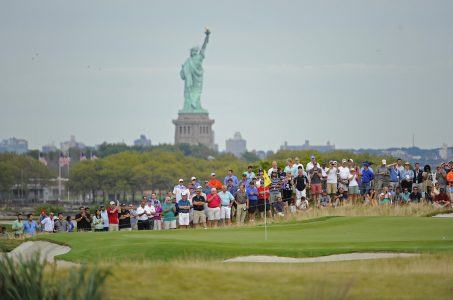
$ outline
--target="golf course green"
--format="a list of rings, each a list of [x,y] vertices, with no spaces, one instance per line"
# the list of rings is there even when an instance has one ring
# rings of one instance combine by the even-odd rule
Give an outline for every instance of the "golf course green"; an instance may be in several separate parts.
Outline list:
[[[268,239],[264,241],[264,225],[211,229],[160,231],[144,231],[97,233],[88,232],[84,233],[42,235],[37,238],[68,245],[73,250],[57,258],[77,262],[121,261],[125,260],[138,261],[168,261],[176,259],[221,260],[237,256],[262,254],[292,257],[317,256],[342,253],[359,252],[417,252],[421,253],[453,251],[453,218],[407,217],[326,217],[303,221],[271,224],[268,228]]]

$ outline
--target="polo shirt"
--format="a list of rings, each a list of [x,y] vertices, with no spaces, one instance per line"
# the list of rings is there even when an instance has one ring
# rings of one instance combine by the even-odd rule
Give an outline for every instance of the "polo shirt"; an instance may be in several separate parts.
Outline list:
[[[221,191],[217,193],[220,198],[222,207],[223,206],[227,206],[230,205],[231,201],[235,200],[234,199],[234,196],[228,191],[225,192]]]
[[[37,230],[38,230],[38,225],[33,219],[31,222],[28,220],[26,221],[25,221],[23,225],[24,225],[23,228],[25,234],[35,235]]]
[[[176,197],[176,201],[178,201],[182,199],[182,193],[187,191],[187,187],[186,187],[183,185],[179,184],[174,187],[173,193],[175,196]]]
[[[188,200],[180,200],[179,202],[178,200],[179,212],[180,213],[189,213],[190,209],[191,208],[188,209],[184,209],[180,207],[184,206],[188,206],[190,207],[191,205],[190,201]]]
[[[390,182],[398,182],[399,178],[399,170],[395,167],[391,167],[389,171],[390,175]]]
[[[210,200],[210,202],[208,202],[208,207],[211,208],[215,208],[220,206],[221,200],[218,194],[212,194],[208,195],[208,200]]]
[[[120,229],[131,228],[130,216],[126,217],[122,219],[119,219],[119,227]],[[130,214],[129,210],[121,210],[121,211],[118,215],[119,217],[124,216]]]
[[[255,185],[254,187],[249,186],[246,190],[249,201],[257,201],[258,199],[258,190]]]
[[[374,177],[374,173],[370,170],[368,169],[367,171],[365,168],[362,172],[362,183],[364,183],[366,184],[372,181]]]
[[[231,179],[232,179],[234,185],[237,186],[238,184],[238,180],[237,176],[233,175],[229,176],[226,176],[224,179],[224,184],[227,185],[230,178]]]
[[[164,222],[165,221],[172,221],[176,220],[175,213],[174,215],[173,209],[175,209],[175,205],[172,203],[168,203],[164,202],[163,206],[162,204],[162,209],[163,213],[162,213]]]
[[[197,211],[204,211],[204,204],[200,205],[195,205],[194,202],[201,202],[206,203],[206,198],[201,195],[195,195],[192,199],[193,209]]]
[[[44,225],[44,229],[42,229],[46,232],[53,232],[54,228],[54,221],[49,217],[45,217],[41,222],[42,225]]]
[[[236,202],[239,204],[244,204],[248,201],[246,200],[248,199],[246,190],[238,190],[236,194],[235,195]]]
[[[108,207],[107,210],[109,222],[109,224],[117,224],[119,223],[118,214],[118,209],[113,209],[110,207]]]

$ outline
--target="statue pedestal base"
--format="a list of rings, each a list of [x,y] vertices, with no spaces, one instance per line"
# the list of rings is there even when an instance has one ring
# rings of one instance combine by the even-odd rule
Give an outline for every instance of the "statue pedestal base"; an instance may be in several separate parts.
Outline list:
[[[206,146],[211,149],[216,150],[216,146],[214,142],[214,131],[212,131],[212,126],[215,121],[209,118],[209,113],[187,113],[179,112],[177,120],[173,120],[173,124],[175,124],[175,144],[184,144],[196,145],[201,144]]]

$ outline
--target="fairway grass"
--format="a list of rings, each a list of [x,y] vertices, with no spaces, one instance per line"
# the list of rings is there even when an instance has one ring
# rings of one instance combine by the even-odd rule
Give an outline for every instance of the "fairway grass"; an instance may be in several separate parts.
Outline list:
[[[355,252],[440,252],[453,251],[453,218],[403,217],[325,217],[299,222],[275,223],[270,226],[267,241],[264,240],[264,226],[253,226],[204,230],[189,230],[95,233],[90,232],[86,233],[43,235],[38,238],[65,244],[73,248],[70,252],[57,258],[78,262],[123,261],[171,261],[176,259],[210,261],[219,260],[246,255],[272,255],[288,257],[303,257]]]

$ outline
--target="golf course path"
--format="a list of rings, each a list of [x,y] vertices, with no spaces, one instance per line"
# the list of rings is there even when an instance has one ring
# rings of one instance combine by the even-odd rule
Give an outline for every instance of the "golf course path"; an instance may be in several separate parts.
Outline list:
[[[317,257],[299,258],[272,256],[259,255],[238,257],[226,260],[223,262],[231,262],[266,263],[302,263],[325,262],[347,261],[356,260],[383,259],[388,258],[395,258],[410,257],[419,256],[419,254],[413,253],[384,253],[378,252],[376,253],[356,253],[340,254],[324,256]]]
[[[72,249],[69,247],[56,244],[45,241],[28,241],[23,243],[6,255],[18,261],[21,257],[25,260],[29,259],[39,253],[41,261],[46,261],[52,263],[54,262],[54,256],[60,255],[68,253]],[[71,262],[58,260],[57,262],[57,266],[66,267],[70,267],[79,266],[76,264]]]

